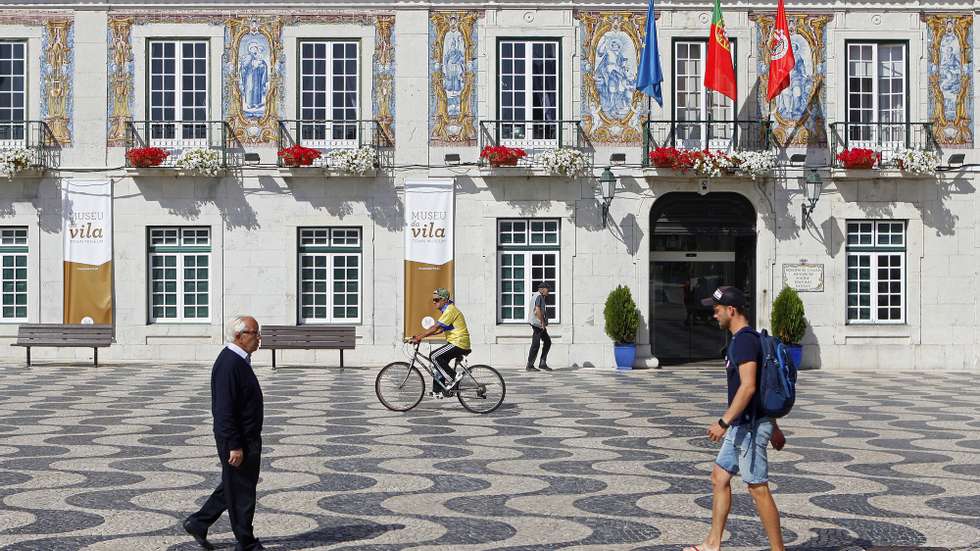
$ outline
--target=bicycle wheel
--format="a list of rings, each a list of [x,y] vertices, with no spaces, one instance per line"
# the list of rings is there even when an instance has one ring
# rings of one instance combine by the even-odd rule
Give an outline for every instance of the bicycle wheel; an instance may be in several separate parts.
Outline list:
[[[469,368],[469,375],[464,377],[457,385],[457,397],[462,406],[471,412],[483,414],[489,413],[495,410],[502,404],[506,392],[504,380],[497,370],[487,365],[476,365]]]
[[[407,411],[418,405],[424,395],[425,383],[422,375],[418,368],[405,362],[393,362],[381,369],[376,378],[375,388],[378,399],[388,409],[394,411]]]

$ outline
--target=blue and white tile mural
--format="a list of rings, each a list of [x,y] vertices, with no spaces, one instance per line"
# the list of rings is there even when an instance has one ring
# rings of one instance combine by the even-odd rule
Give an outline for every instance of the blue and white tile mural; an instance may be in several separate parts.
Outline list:
[[[643,36],[646,17],[645,13],[619,12],[610,13],[590,12],[580,12],[576,14],[583,27],[581,47],[582,95],[582,121],[587,134],[594,143],[641,143],[643,124],[647,116],[645,97],[635,89],[635,84],[639,59],[643,44]]]
[[[433,90],[429,102],[429,126],[430,142],[436,145],[445,144],[474,144],[476,137],[475,119],[477,96],[477,47],[478,39],[476,22],[482,14],[475,11],[462,12],[434,12],[430,13],[429,32],[430,53],[429,72]]]
[[[825,143],[826,65],[827,24],[831,20],[831,15],[809,15],[799,14],[787,16],[791,41],[796,63],[791,73],[789,87],[774,99],[772,106],[773,134],[778,143],[784,146],[798,146]],[[759,75],[758,98],[759,104],[765,107],[768,103],[765,96],[768,85],[769,55],[768,43],[774,24],[774,17],[769,15],[755,16],[758,54],[757,70]]]
[[[241,41],[239,48],[239,86],[243,115],[247,118],[260,119],[265,112],[266,95],[269,89],[270,75],[270,61],[269,56],[270,48],[268,39],[258,33]]]
[[[284,23],[281,17],[253,17],[228,18],[225,25],[225,49],[224,70],[225,92],[223,99],[227,119],[237,139],[244,143],[266,143],[275,142],[278,132],[278,121],[281,108],[281,84],[285,69],[282,42],[282,30]]]
[[[924,16],[928,32],[928,67],[929,97],[928,106],[929,118],[933,125],[933,135],[939,144],[969,146],[973,144],[973,104],[971,100],[973,85],[973,61],[972,57],[973,41],[972,27],[973,15],[954,15],[938,14]]]

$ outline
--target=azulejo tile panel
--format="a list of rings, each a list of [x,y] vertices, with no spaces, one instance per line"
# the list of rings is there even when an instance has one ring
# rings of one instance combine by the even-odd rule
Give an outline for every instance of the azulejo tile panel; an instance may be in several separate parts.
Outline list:
[[[277,139],[283,88],[282,81],[284,71],[282,30],[283,20],[279,17],[238,17],[225,20],[225,51],[223,69],[224,90],[223,105],[227,120],[235,137],[243,144],[274,143]]]
[[[478,35],[476,23],[483,14],[475,11],[454,12],[434,12],[430,13],[429,30],[430,54],[429,73],[433,92],[429,98],[429,118],[430,142],[434,145],[458,144],[463,145],[474,145],[476,138],[477,72],[477,53]]]
[[[582,93],[582,120],[585,131],[592,141],[597,143],[628,144],[641,143],[642,127],[647,115],[647,98],[635,88],[639,59],[642,52],[646,13],[620,12],[579,12],[575,15],[582,25],[581,53]]]
[[[972,15],[952,14],[932,14],[923,16],[928,30],[928,115],[933,124],[933,135],[939,144],[969,147],[973,145],[973,48]]]
[[[822,15],[794,14],[787,16],[790,33],[790,39],[796,63],[790,75],[790,86],[773,100],[771,107],[774,137],[781,146],[800,146],[826,143],[825,127],[826,85],[827,25],[833,16]],[[756,22],[758,57],[757,69],[759,76],[759,83],[757,88],[759,105],[767,106],[766,92],[768,85],[770,54],[768,45],[774,25],[774,15],[758,15],[752,17]]]

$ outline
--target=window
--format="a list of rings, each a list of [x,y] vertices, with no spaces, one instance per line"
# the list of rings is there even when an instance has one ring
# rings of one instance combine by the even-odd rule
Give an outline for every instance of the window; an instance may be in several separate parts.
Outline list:
[[[533,294],[537,292],[536,284],[542,281],[550,285],[550,293],[546,300],[548,321],[554,323],[559,322],[558,281],[560,254],[560,219],[501,219],[497,225],[498,271],[498,322],[503,323],[526,323],[529,314],[527,308]]]
[[[149,93],[148,110],[150,122],[150,137],[156,147],[207,147],[208,93],[208,42],[200,40],[154,40],[149,43]]]
[[[303,144],[309,147],[357,147],[358,127],[356,123],[358,116],[358,83],[359,43],[352,41],[302,41],[300,45],[300,88],[299,118],[303,121],[322,121],[301,124],[300,135]],[[348,124],[340,121],[353,121]]]
[[[847,221],[847,323],[905,323],[905,290],[906,272],[905,267],[906,225],[905,221]]]
[[[25,105],[26,79],[26,65],[25,58],[26,44],[22,42],[0,42],[0,147],[24,147],[25,129],[23,122],[27,119]]]
[[[847,120],[848,147],[872,147],[877,150],[891,151],[897,148],[905,147],[906,139],[907,102],[906,97],[906,45],[902,43],[847,43]]]
[[[499,117],[502,122],[498,130],[501,143],[508,146],[523,145],[529,147],[554,147],[558,139],[558,123],[544,124],[526,124],[525,121],[557,121],[559,117],[559,42],[555,40],[501,40],[499,44]]]
[[[27,321],[27,262],[28,248],[26,227],[0,227],[0,276],[2,304],[0,308],[0,321]]]
[[[210,320],[209,306],[210,256],[211,250],[210,227],[163,227],[148,229],[149,251],[150,321],[154,323],[169,322],[202,322]]]
[[[677,146],[692,149],[728,149],[734,136],[734,102],[726,96],[704,87],[704,77],[708,44],[704,41],[676,41],[674,45],[674,85],[675,95],[674,118],[675,123],[674,134],[677,141]],[[735,41],[731,40],[732,52],[735,53]],[[727,122],[710,123],[706,121],[729,121]]]
[[[333,228],[299,228],[299,276],[300,318],[302,323],[360,322],[360,293],[362,246],[360,228],[337,227]]]

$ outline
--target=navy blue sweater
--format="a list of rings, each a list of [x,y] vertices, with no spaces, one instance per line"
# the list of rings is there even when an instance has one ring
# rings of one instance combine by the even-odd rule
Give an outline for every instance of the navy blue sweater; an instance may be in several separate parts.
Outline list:
[[[226,347],[220,353],[213,366],[211,381],[212,411],[214,422],[214,433],[217,444],[230,450],[242,448],[246,441],[260,439],[263,421],[263,397],[259,383],[250,365],[240,356]]]

